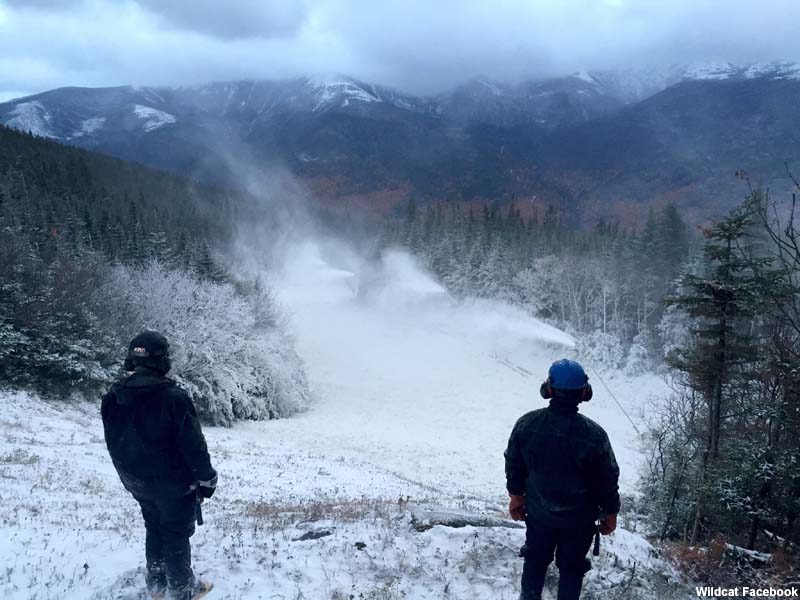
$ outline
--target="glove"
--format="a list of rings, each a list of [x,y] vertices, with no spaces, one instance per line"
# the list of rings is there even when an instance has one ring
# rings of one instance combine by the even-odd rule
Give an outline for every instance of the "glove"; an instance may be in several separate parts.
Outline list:
[[[598,528],[602,535],[608,535],[612,533],[616,528],[617,524],[617,514],[605,514],[600,520]]]
[[[525,501],[524,495],[510,495],[509,512],[513,520],[518,521],[525,520],[526,516]]]
[[[218,480],[218,476],[215,471],[212,479],[205,481],[198,481],[196,485],[197,485],[197,490],[199,494],[202,498],[208,499],[212,497],[216,489],[217,484]]]

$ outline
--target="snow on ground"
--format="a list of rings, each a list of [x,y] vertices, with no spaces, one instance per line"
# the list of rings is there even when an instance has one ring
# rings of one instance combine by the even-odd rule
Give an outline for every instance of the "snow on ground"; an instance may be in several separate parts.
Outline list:
[[[367,103],[381,102],[381,98],[374,93],[366,90],[360,86],[352,82],[346,81],[327,81],[325,82],[312,84],[315,88],[317,103],[313,110],[316,111],[328,106],[331,102],[341,100],[341,107],[347,106],[351,100]]]
[[[147,106],[136,104],[133,108],[134,114],[144,121],[143,127],[146,132],[154,131],[159,128],[176,122],[176,117],[169,113]]]
[[[17,104],[11,112],[12,117],[5,122],[6,126],[23,131],[29,131],[36,135],[44,137],[55,137],[50,128],[51,117],[44,106],[38,101],[30,101]]]
[[[737,67],[731,63],[725,62],[703,62],[692,65],[686,69],[684,76],[688,79],[707,80],[722,80],[729,79],[732,74],[736,72]]]
[[[290,421],[269,424],[271,436],[288,441],[303,436],[305,443],[323,453],[334,448],[372,461],[401,476],[440,489],[502,502],[504,498],[503,452],[514,421],[526,412],[546,405],[537,392],[553,360],[573,355],[571,337],[505,304],[485,302],[459,304],[449,299],[442,288],[400,254],[388,255],[383,272],[368,278],[377,289],[359,293],[358,276],[352,270],[327,264],[313,244],[299,250],[288,268],[281,299],[293,314],[300,354],[306,359],[319,401],[313,411]],[[634,428],[602,385],[593,379],[595,397],[580,409],[608,430],[621,465],[623,492],[633,493],[641,457]],[[609,373],[604,378],[629,414],[638,415],[652,396],[666,393],[667,387],[654,375],[631,379]]]
[[[569,337],[502,304],[456,304],[403,254],[390,256],[379,274],[359,280],[352,263],[331,263],[312,244],[293,254],[279,293],[293,316],[300,354],[306,359],[318,404],[305,415],[281,421],[241,424],[231,429],[207,428],[207,439],[221,477],[219,493],[206,505],[206,523],[194,538],[195,567],[218,585],[208,599],[509,599],[516,598],[522,561],[516,555],[525,531],[503,527],[436,527],[421,532],[412,527],[413,514],[421,507],[442,507],[504,518],[505,502],[502,452],[514,421],[526,411],[543,405],[537,389],[550,361],[569,354]],[[97,406],[91,403],[47,403],[23,394],[0,394],[0,562],[0,586],[9,599],[139,599],[142,585],[143,531],[134,501],[123,490],[106,455]],[[597,597],[665,596],[674,588],[661,573],[669,571],[642,536],[623,528],[606,540],[585,587]],[[584,410],[608,429],[623,469],[623,487],[632,492],[639,458],[632,426],[598,385],[595,398]],[[627,380],[618,376],[606,378],[631,413],[646,394],[663,391],[654,377]]]
[[[81,137],[92,133],[101,128],[105,124],[106,118],[104,117],[93,117],[82,121],[80,130],[78,130],[70,137],[75,138]]]

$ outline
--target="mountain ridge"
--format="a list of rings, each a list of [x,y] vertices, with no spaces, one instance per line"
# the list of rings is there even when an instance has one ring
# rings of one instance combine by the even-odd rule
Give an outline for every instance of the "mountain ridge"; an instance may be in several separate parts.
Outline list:
[[[785,161],[795,159],[797,120],[790,108],[800,102],[800,65],[776,62],[759,65],[708,64],[637,77],[598,72],[581,72],[554,79],[506,84],[478,78],[437,97],[421,97],[347,77],[316,81],[305,78],[270,81],[245,80],[178,87],[61,88],[0,104],[0,123],[74,145],[185,174],[213,183],[241,187],[240,166],[284,165],[325,203],[379,207],[379,211],[396,210],[410,199],[422,202],[451,200],[551,204],[571,214],[628,220],[648,207],[671,201],[695,211],[698,217],[712,216],[735,202],[732,174],[737,168],[754,169],[769,182],[778,180]]]

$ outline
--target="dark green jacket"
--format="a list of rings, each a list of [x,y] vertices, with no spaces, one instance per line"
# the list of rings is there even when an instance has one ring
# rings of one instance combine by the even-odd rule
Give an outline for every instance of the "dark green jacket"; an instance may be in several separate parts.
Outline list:
[[[510,494],[525,495],[528,516],[556,527],[584,527],[597,519],[599,513],[618,514],[620,507],[618,488],[619,469],[607,434],[597,423],[578,413],[577,404],[552,399],[549,407],[527,413],[518,420],[511,434],[505,456],[507,487]]]

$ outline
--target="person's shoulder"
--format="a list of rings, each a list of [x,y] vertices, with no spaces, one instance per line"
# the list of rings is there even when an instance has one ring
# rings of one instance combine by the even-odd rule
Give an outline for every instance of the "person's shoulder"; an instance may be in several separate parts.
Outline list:
[[[591,437],[598,442],[605,442],[608,438],[607,433],[603,427],[593,420],[586,416],[578,412],[578,414],[586,430]]]
[[[181,386],[178,382],[170,378],[165,378],[163,392],[172,404],[174,410],[176,415],[185,414],[187,413],[191,415],[196,416],[197,411],[191,396],[188,391]]]
[[[107,394],[113,394],[118,393],[121,388],[123,387],[129,378],[131,374],[125,374],[120,376],[114,381],[110,384]]]
[[[127,379],[127,377],[122,377],[117,380],[111,383],[108,389],[102,396],[102,400],[103,404],[110,403],[116,396],[122,388],[124,383]]]
[[[163,392],[172,399],[178,402],[190,402],[191,400],[189,393],[175,380],[164,376],[163,383]]]
[[[519,418],[516,423],[515,429],[521,429],[526,427],[535,422],[539,419],[544,416],[546,408],[540,408],[526,413]]]

